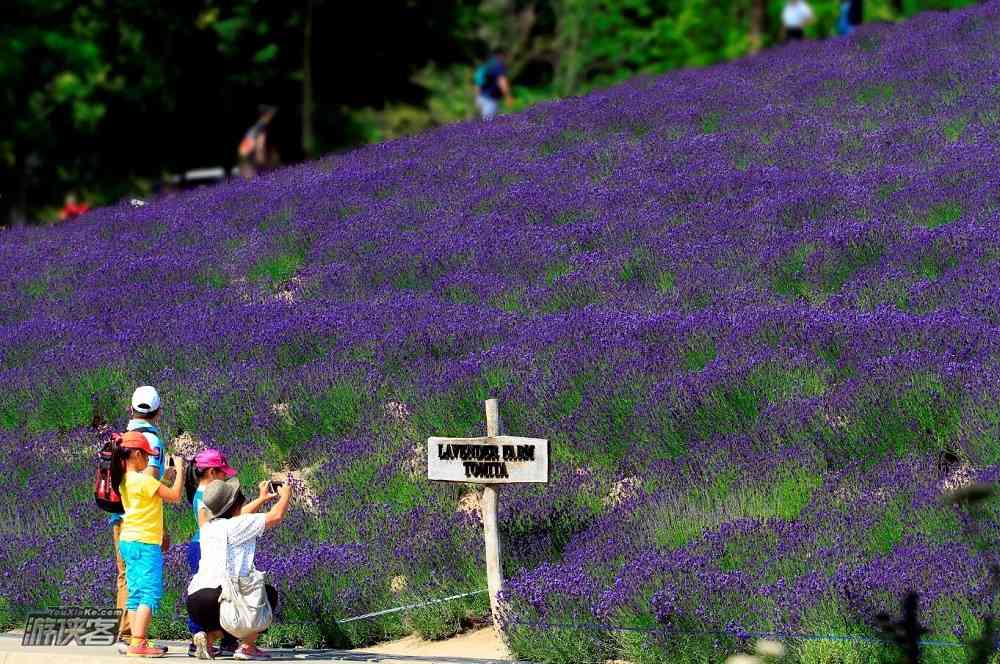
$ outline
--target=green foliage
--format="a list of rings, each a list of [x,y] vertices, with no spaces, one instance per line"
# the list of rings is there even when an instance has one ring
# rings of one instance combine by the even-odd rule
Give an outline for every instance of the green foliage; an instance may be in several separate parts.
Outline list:
[[[259,646],[266,648],[289,648],[300,647],[308,649],[319,649],[327,645],[324,637],[318,626],[312,623],[293,623],[287,624],[280,622],[276,622],[269,627],[259,638],[257,642]]]
[[[943,132],[947,141],[951,143],[957,142],[968,124],[968,119],[963,116],[952,119],[943,125]]]
[[[714,341],[706,335],[696,335],[689,339],[683,352],[684,365],[687,370],[692,371],[701,371],[711,362],[716,358],[717,353]]]
[[[895,90],[891,84],[878,84],[866,87],[859,91],[856,98],[858,104],[866,106],[870,105],[879,106],[885,106],[893,97]]]
[[[285,235],[278,241],[278,250],[273,254],[260,258],[253,266],[248,274],[248,278],[252,281],[265,283],[273,292],[281,289],[297,272],[304,263],[308,245],[306,240],[295,235]]]
[[[127,395],[130,390],[123,370],[103,367],[72,377],[67,377],[58,383],[42,386],[33,394],[21,394],[22,403],[7,401],[5,406],[0,406],[0,423],[8,428],[25,425],[32,433],[47,431],[65,431],[90,424],[96,412],[107,421],[113,421],[118,413],[122,412],[127,404]]]
[[[660,271],[656,278],[656,287],[659,292],[667,294],[675,291],[675,287],[676,277],[674,273],[670,271]]]
[[[703,487],[694,488],[679,504],[669,503],[658,508],[653,519],[653,541],[658,547],[673,548],[683,546],[705,532],[733,519],[750,518],[763,521],[774,518],[795,521],[808,504],[815,490],[822,485],[822,478],[811,470],[794,466],[783,466],[778,468],[768,482],[736,486],[736,475],[731,472],[718,475]]]
[[[594,630],[583,628],[547,627],[543,629],[529,626],[518,625],[509,630],[509,640],[512,653],[520,660],[526,660],[543,664],[577,664],[584,662],[605,661],[608,649],[600,642],[599,635]],[[549,620],[563,624],[572,624],[575,620],[570,616]]]
[[[842,453],[848,456],[858,455],[866,465],[871,465],[889,453],[899,456],[916,453],[935,454],[950,447],[951,443],[957,436],[962,420],[962,404],[958,395],[933,374],[917,374],[912,376],[906,384],[868,389],[860,395],[856,411],[859,416],[847,422],[842,431],[822,430],[821,434],[831,439],[831,448],[842,448]]]
[[[933,229],[958,220],[961,216],[963,209],[960,203],[952,201],[948,201],[934,206],[927,212],[919,222],[923,226]]]
[[[289,414],[278,417],[276,422],[267,430],[267,439],[273,462],[277,465],[287,461],[293,461],[296,447],[318,436],[340,438],[349,434],[358,424],[361,416],[362,392],[352,383],[342,380],[317,393],[301,392],[291,401]]]
[[[901,515],[901,504],[895,501],[887,506],[884,515],[869,534],[869,541],[868,548],[874,555],[885,555],[891,552],[902,539],[904,532],[904,526]]]
[[[893,664],[898,661],[898,653],[896,649],[889,646],[862,641],[824,640],[803,640],[786,643],[791,655],[802,664]],[[808,634],[833,634],[871,638],[881,638],[872,628],[863,625],[850,618],[851,612],[837,600],[831,598],[822,601],[806,610],[800,622],[800,632]]]
[[[481,615],[489,610],[488,598],[484,596],[475,596],[433,604],[417,609],[407,611],[404,618],[404,624],[409,626],[424,639],[432,641],[445,639],[455,635],[462,631],[464,622],[471,616]],[[417,603],[434,598],[414,596],[411,603]]]
[[[961,524],[953,507],[947,506],[929,506],[919,510],[914,514],[914,518],[917,532],[936,544],[943,544],[955,541],[962,536]]]
[[[195,283],[203,287],[219,290],[223,290],[227,288],[230,282],[228,275],[220,269],[213,267],[207,267],[199,271],[195,276]]]
[[[444,295],[447,300],[455,304],[478,304],[479,300],[478,296],[468,287],[460,286],[449,286],[444,290]]]
[[[651,252],[644,247],[640,247],[632,251],[630,257],[623,262],[619,275],[620,280],[625,283],[634,283],[642,285],[647,285],[653,282],[656,277],[655,266]]]

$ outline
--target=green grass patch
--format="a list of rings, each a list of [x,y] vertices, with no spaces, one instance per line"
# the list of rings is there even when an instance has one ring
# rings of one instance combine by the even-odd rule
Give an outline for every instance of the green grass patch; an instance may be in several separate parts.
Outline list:
[[[300,391],[291,401],[288,415],[279,417],[267,430],[267,440],[273,466],[296,461],[295,451],[298,446],[318,436],[341,438],[352,432],[360,422],[362,401],[362,391],[354,384],[347,382],[338,382],[315,394]]]
[[[737,475],[733,470],[718,475],[704,486],[695,488],[679,503],[666,504],[657,508],[651,521],[653,542],[660,548],[675,548],[686,545],[706,532],[732,520],[746,518],[765,520],[775,518],[795,521],[809,503],[815,491],[822,483],[821,475],[808,469],[790,465],[778,468],[768,482],[738,487],[736,483]]]
[[[862,311],[872,311],[883,304],[891,304],[901,311],[906,311],[909,307],[909,285],[903,281],[895,280],[890,280],[881,284],[864,286],[859,292],[855,305]]]
[[[772,288],[779,295],[805,299],[809,292],[809,287],[804,275],[806,262],[816,250],[816,244],[807,242],[796,247],[788,257],[778,265],[772,280]]]
[[[812,367],[798,367],[786,368],[769,363],[754,369],[746,380],[714,388],[694,410],[687,423],[687,429],[699,439],[707,440],[720,436],[729,435],[752,429],[766,403],[779,403],[796,398],[805,397],[810,398],[822,395],[826,390],[826,380],[822,373]]]
[[[671,271],[662,271],[657,274],[655,284],[657,291],[664,294],[672,294],[676,289],[676,275]]]
[[[560,261],[547,266],[544,277],[546,284],[550,287],[554,285],[557,280],[569,274],[573,271],[571,265],[565,261]]]
[[[881,184],[877,187],[879,188],[875,190],[875,194],[880,201],[889,200],[887,199],[906,185],[906,179],[899,175],[894,181]]]
[[[444,298],[448,301],[454,304],[461,304],[470,305],[479,303],[479,297],[469,288],[465,286],[447,286],[444,291]]]
[[[981,124],[986,127],[993,127],[1000,124],[1000,111],[993,109],[989,110],[981,111],[978,116],[978,119]]]
[[[888,555],[902,539],[904,532],[900,502],[896,500],[888,505],[885,512],[880,520],[868,534],[867,549],[875,555]]]
[[[877,263],[884,253],[884,244],[875,240],[859,242],[854,242],[843,248],[826,250],[822,253],[813,270],[806,269],[811,257],[820,249],[813,243],[804,243],[795,248],[788,257],[777,266],[772,281],[772,288],[780,295],[819,303],[828,295],[837,292],[858,272]]]
[[[376,496],[376,500],[387,504],[397,514],[406,512],[425,501],[425,493],[424,488],[429,485],[425,482],[419,484],[411,478],[401,475],[395,475]]]
[[[943,133],[946,139],[950,144],[958,141],[965,129],[968,123],[968,118],[961,116],[953,119],[945,123],[942,128]]]
[[[96,412],[107,421],[114,421],[117,415],[126,410],[132,387],[128,382],[123,369],[99,368],[62,381],[55,385],[47,385],[40,388],[30,397],[31,401],[7,412],[7,418],[20,417],[12,413],[28,413],[24,424],[33,434],[48,431],[66,431],[76,427],[89,426]]]
[[[858,104],[864,106],[883,106],[889,103],[892,99],[895,93],[895,87],[891,84],[886,83],[867,86],[861,89],[858,93],[855,98]]]
[[[687,340],[686,346],[683,352],[683,361],[685,369],[689,371],[701,371],[718,356],[714,340],[703,334],[695,334]]]
[[[217,290],[224,290],[229,286],[230,280],[227,274],[218,268],[208,267],[196,273],[194,280],[196,284],[204,288],[209,288]]]
[[[960,539],[964,536],[961,523],[953,507],[949,506],[929,506],[916,511],[914,517],[916,531],[935,544],[946,544]]]
[[[945,272],[958,266],[959,262],[957,256],[945,256],[938,247],[934,247],[923,255],[915,267],[915,272],[920,276],[930,281],[934,281],[941,277]]]
[[[578,282],[570,284],[557,286],[549,296],[539,306],[540,311],[547,314],[560,312],[580,308],[600,301],[601,293],[595,286],[585,283]]]
[[[805,664],[893,664],[899,661],[899,651],[891,646],[865,641],[827,640],[803,640],[786,642],[792,660]],[[828,598],[805,610],[800,620],[798,632],[809,634],[826,634],[874,639],[882,638],[881,634],[852,618],[852,612],[837,599]]]
[[[721,124],[721,113],[717,112],[711,112],[701,117],[700,126],[702,133],[709,134],[719,131]]]
[[[277,252],[259,259],[248,273],[248,277],[251,281],[264,283],[273,291],[277,291],[294,276],[304,263],[308,245],[304,239],[294,236],[284,236],[279,243],[279,248]]]
[[[912,375],[907,383],[870,389],[860,395],[854,411],[858,415],[849,420],[840,432],[820,429],[831,449],[841,455],[861,458],[867,468],[890,453],[898,457],[913,454],[935,454],[950,447],[958,435],[962,420],[962,402],[961,395],[945,385],[939,377],[930,373]]]
[[[523,293],[523,289],[511,289],[492,297],[490,301],[491,305],[509,313],[524,313],[526,308],[522,301]]]
[[[576,129],[565,129],[556,136],[541,143],[540,153],[543,157],[552,155],[573,144],[578,143],[585,139],[587,135],[585,131]]]
[[[919,221],[920,225],[930,229],[937,228],[955,221],[959,219],[963,212],[962,206],[958,202],[949,201],[933,206]]]
[[[646,247],[640,247],[632,251],[631,255],[624,261],[619,272],[619,280],[627,284],[649,285],[654,282],[657,276],[655,265],[652,253]]]

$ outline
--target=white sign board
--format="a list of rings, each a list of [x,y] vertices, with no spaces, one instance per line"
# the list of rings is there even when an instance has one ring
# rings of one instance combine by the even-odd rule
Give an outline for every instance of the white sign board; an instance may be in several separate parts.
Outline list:
[[[428,437],[428,479],[433,480],[487,484],[522,483],[548,483],[548,444],[546,439],[500,435],[475,438],[454,438]]]

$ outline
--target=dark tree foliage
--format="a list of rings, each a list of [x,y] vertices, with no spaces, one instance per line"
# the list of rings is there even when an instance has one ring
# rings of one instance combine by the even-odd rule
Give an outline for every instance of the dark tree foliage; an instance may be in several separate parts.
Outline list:
[[[284,163],[471,117],[471,69],[494,47],[507,49],[519,108],[535,100],[582,93],[640,74],[656,74],[676,67],[709,65],[775,44],[783,0],[488,0],[380,0],[357,3],[310,0],[282,3],[253,0],[179,0],[169,3],[138,0],[10,0],[0,27],[0,111],[12,121],[0,135],[0,224],[12,219],[39,220],[71,190],[84,191],[92,204],[109,203],[132,192],[148,191],[164,174],[205,166],[233,166],[241,134],[253,123],[259,103],[280,106],[271,137]],[[968,4],[969,0],[870,0],[865,10],[868,20]],[[831,31],[840,0],[812,0],[818,19],[810,37],[823,37]],[[383,117],[394,109],[403,109],[403,119],[384,131],[371,131],[358,116]]]

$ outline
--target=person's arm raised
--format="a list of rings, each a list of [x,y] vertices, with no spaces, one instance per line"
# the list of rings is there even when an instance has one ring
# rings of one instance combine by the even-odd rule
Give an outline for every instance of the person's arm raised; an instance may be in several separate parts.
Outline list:
[[[291,486],[288,482],[277,488],[279,499],[265,515],[265,528],[272,528],[281,522],[288,508],[291,494]]]
[[[241,509],[240,514],[243,515],[255,513],[264,503],[271,499],[275,498],[279,494],[271,494],[268,490],[268,485],[271,483],[267,480],[263,480],[259,485],[259,495],[256,499],[245,504]]]
[[[509,108],[513,105],[513,98],[511,92],[509,81],[506,75],[498,77],[498,85],[504,97],[506,106]]]
[[[156,494],[166,502],[172,503],[176,503],[180,502],[183,492],[184,466],[184,459],[178,456],[174,456],[176,471],[172,486],[160,485]]]

